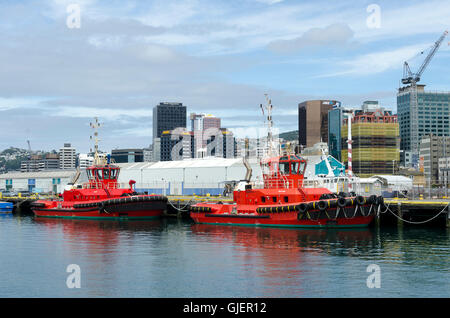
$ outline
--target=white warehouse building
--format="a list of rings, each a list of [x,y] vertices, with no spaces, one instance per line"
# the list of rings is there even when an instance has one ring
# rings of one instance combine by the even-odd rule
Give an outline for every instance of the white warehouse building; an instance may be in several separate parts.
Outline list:
[[[75,170],[55,170],[51,171],[27,172],[11,172],[0,175],[0,191],[14,191],[16,192],[27,191],[35,193],[47,193],[51,192],[56,193],[61,193],[64,191],[64,187],[71,181],[76,172]]]
[[[121,163],[117,165],[121,168],[119,176],[119,182],[126,183],[130,180],[136,181],[135,187],[138,192],[145,191],[149,193],[154,193],[170,195],[193,195],[191,194],[204,195],[208,194],[215,195],[222,194],[226,181],[237,181],[245,179],[246,169],[241,158],[210,158],[200,158],[175,161],[171,161],[132,163]],[[256,159],[249,159],[249,163],[252,169],[252,181],[262,181],[262,174],[259,164]]]

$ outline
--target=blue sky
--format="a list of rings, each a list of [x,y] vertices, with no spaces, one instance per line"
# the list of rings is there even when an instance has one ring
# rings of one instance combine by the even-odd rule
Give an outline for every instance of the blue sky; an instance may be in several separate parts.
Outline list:
[[[416,54],[429,48],[446,29],[450,29],[450,1],[336,1],[254,0],[227,1],[195,0],[173,1],[110,1],[80,0],[0,1],[0,60],[2,64],[0,75],[0,150],[14,145],[25,148],[29,139],[33,149],[56,149],[69,141],[81,152],[89,151],[89,122],[97,115],[103,123],[101,148],[108,151],[117,147],[145,147],[151,143],[152,107],[162,101],[183,102],[190,112],[206,112],[221,117],[223,126],[232,129],[239,136],[249,135],[263,123],[259,105],[264,102],[264,93],[269,93],[275,108],[275,124],[280,131],[297,129],[297,104],[308,99],[337,99],[347,106],[360,106],[364,100],[378,100],[386,107],[396,111],[396,93],[402,74],[403,61],[408,60],[416,69],[425,57]],[[422,83],[432,90],[450,90],[450,49],[448,36],[422,77]],[[71,4],[80,5],[81,28],[67,28],[67,7]],[[371,24],[374,12],[371,5],[379,7],[379,24]]]

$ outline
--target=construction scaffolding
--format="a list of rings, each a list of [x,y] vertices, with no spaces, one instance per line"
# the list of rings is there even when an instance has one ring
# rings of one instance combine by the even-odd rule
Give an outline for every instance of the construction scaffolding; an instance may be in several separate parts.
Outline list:
[[[351,133],[352,135],[352,165],[353,173],[360,177],[368,177],[377,174],[394,174],[398,171],[398,167],[400,159],[399,142],[400,144],[399,131],[399,126],[397,120],[397,116],[389,114],[391,112],[376,112],[366,113],[358,112],[352,121]],[[348,154],[345,145],[347,138],[348,120],[345,120],[341,130],[341,157],[343,162],[348,166]]]

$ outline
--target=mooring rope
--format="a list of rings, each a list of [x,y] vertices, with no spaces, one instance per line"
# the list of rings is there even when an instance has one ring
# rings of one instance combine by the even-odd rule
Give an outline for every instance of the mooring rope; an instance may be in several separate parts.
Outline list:
[[[183,207],[177,207],[179,208],[175,207],[168,199],[168,203],[176,210],[182,212],[187,212],[190,210],[188,209],[186,210],[185,208],[190,205],[196,200],[191,200],[186,203]]]
[[[431,218],[427,220],[418,222],[409,221],[402,218],[389,209],[389,204],[387,207],[386,205],[386,209],[383,213],[388,211],[391,213],[400,220],[407,223],[414,224],[423,224],[431,221],[436,218],[448,208],[450,204],[447,204],[441,211]]]

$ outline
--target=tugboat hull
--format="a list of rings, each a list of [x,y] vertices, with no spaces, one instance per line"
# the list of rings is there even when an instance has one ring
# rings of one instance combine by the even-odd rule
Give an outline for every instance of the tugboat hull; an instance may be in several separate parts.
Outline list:
[[[296,205],[262,206],[257,207],[247,206],[213,204],[199,204],[193,207],[190,214],[194,222],[201,224],[232,225],[245,226],[280,227],[313,228],[343,228],[366,227],[372,222],[379,206],[375,204],[356,204],[353,199],[349,199],[350,205],[338,207],[336,200],[330,200],[322,201],[318,204],[319,201],[311,202],[306,202]]]
[[[166,208],[167,198],[159,196],[131,196],[129,197],[119,198],[94,202],[76,203],[71,206],[52,207],[44,201],[39,201],[33,204],[32,209],[36,217],[64,218],[83,219],[148,219],[159,218]]]

